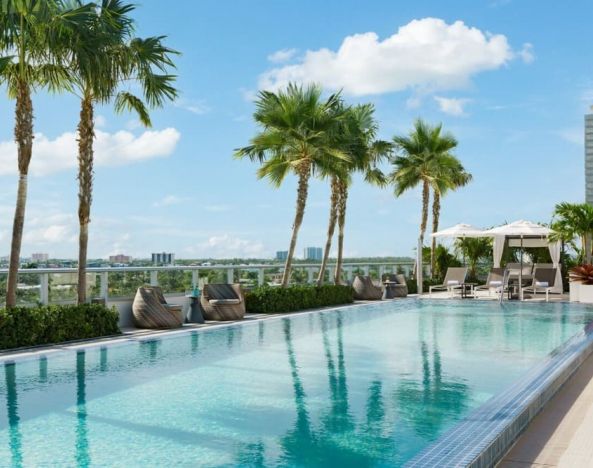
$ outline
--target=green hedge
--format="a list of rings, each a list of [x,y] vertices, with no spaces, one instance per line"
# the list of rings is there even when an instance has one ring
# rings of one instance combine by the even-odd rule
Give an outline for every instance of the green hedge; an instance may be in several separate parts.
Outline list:
[[[121,333],[118,326],[118,314],[115,309],[111,309],[99,304],[85,304],[83,305],[56,305],[29,307],[18,307],[10,309],[0,309],[0,349],[7,349],[28,346],[42,345],[80,339],[85,339]]]
[[[247,312],[256,313],[272,313],[291,312],[301,310],[327,306],[348,304],[353,302],[353,289],[349,286],[324,285],[322,286],[291,286],[286,288],[265,286],[259,287],[246,293],[245,298]]]

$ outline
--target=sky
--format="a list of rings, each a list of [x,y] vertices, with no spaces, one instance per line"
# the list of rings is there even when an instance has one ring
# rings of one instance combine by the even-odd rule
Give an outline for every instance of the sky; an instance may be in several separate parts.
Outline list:
[[[152,112],[153,128],[143,128],[133,114],[115,114],[109,106],[97,107],[95,186],[90,229],[89,256],[96,259],[121,252],[142,259],[157,251],[174,252],[178,258],[270,257],[289,246],[296,196],[296,180],[291,176],[278,190],[256,176],[257,164],[233,158],[234,149],[246,145],[258,129],[253,121],[254,99],[260,89],[277,90],[290,81],[321,84],[327,92],[341,89],[347,103],[374,103],[382,140],[408,132],[417,117],[442,125],[460,140],[456,154],[474,177],[470,185],[443,198],[441,227],[463,222],[484,228],[520,219],[549,223],[556,202],[584,202],[583,116],[593,104],[593,63],[589,42],[593,4],[590,0],[575,0],[568,3],[549,0],[418,0],[413,2],[337,0],[177,1],[139,0],[134,15],[139,36],[167,35],[166,43],[182,53],[176,60],[180,99]],[[80,101],[73,95],[50,95],[41,91],[34,94],[35,134],[22,253],[47,252],[51,257],[74,258],[77,254],[76,128]],[[394,198],[392,189],[370,187],[357,177],[350,192],[345,239],[345,256],[412,255],[417,240],[421,206],[419,190]],[[9,251],[17,178],[16,150],[12,134],[14,106],[3,89],[0,98],[0,256]],[[306,246],[322,246],[325,242],[329,204],[328,181],[313,180],[297,247],[299,257]]]

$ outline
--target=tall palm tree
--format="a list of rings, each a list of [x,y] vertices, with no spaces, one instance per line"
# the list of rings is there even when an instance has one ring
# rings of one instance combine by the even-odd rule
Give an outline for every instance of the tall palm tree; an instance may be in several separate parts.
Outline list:
[[[392,161],[394,168],[388,178],[393,185],[395,196],[400,196],[407,191],[421,185],[422,189],[422,207],[419,234],[419,246],[423,245],[427,225],[430,196],[430,190],[443,167],[448,165],[453,157],[448,153],[457,146],[457,141],[451,133],[442,133],[442,124],[432,126],[420,119],[416,119],[413,130],[407,135],[396,135],[393,139],[397,152]],[[418,273],[418,283],[421,277]],[[421,287],[419,283],[419,293]]]
[[[451,155],[450,157],[442,158],[441,165],[441,170],[433,180],[432,187],[433,195],[432,216],[433,214],[432,225],[432,233],[438,232],[441,207],[441,199],[449,191],[455,190],[468,184],[472,179],[472,175],[468,173],[458,159]],[[434,275],[436,258],[435,256],[436,250],[436,240],[433,236],[431,246],[431,274]]]
[[[469,269],[469,278],[475,280],[477,276],[477,266],[479,261],[490,258],[492,255],[492,239],[484,237],[474,238],[467,237],[465,238],[458,238],[455,242],[455,249],[456,253],[461,254],[468,265]]]
[[[551,227],[554,231],[551,239],[568,243],[574,250],[578,252],[579,262],[585,261],[591,264],[591,254],[592,252],[591,239],[593,235],[593,206],[587,203],[573,203],[563,202],[556,205],[553,216],[554,220]],[[579,240],[580,247],[574,242],[575,238]]]
[[[9,54],[15,56],[10,62],[4,61],[4,70],[2,74],[2,81],[7,84],[10,97],[16,100],[14,133],[17,146],[19,179],[12,233],[7,289],[6,307],[15,307],[16,301],[17,279],[25,215],[27,192],[27,177],[33,149],[33,106],[31,96],[34,89],[41,86],[46,87],[51,91],[61,91],[69,86],[68,71],[55,62],[55,53],[61,46],[65,32],[82,24],[93,9],[93,4],[71,6],[59,0],[5,0],[0,3],[0,50],[3,55]]]
[[[387,142],[375,140],[378,126],[374,116],[374,107],[371,103],[347,108],[337,131],[334,135],[336,148],[349,156],[349,160],[338,160],[329,168],[331,177],[330,213],[328,227],[326,244],[317,283],[322,284],[323,282],[336,225],[338,225],[338,252],[334,280],[336,284],[340,284],[343,258],[343,246],[348,194],[352,179],[352,175],[356,172],[361,172],[367,182],[381,186],[386,185],[386,179],[383,173],[376,166],[392,146]]]
[[[259,178],[268,178],[274,186],[279,187],[289,173],[293,173],[298,177],[297,200],[291,239],[282,279],[282,286],[287,287],[290,277],[293,257],[300,227],[305,213],[310,177],[319,172],[327,171],[337,160],[349,160],[348,156],[332,145],[332,136],[335,132],[338,123],[343,117],[344,111],[339,93],[322,100],[320,87],[313,85],[305,87],[289,84],[287,88],[276,93],[269,91],[260,91],[256,104],[254,119],[263,129],[251,140],[250,145],[236,150],[235,156],[239,158],[245,157],[262,164],[257,173]]]
[[[79,228],[78,303],[86,303],[86,269],[88,237],[92,199],[94,154],[93,150],[94,134],[94,109],[96,104],[105,104],[114,101],[116,113],[131,109],[136,112],[142,124],[152,126],[146,101],[152,107],[160,107],[168,100],[175,100],[178,91],[173,87],[175,77],[167,73],[167,69],[174,66],[171,56],[178,53],[162,44],[164,37],[151,37],[143,39],[133,37],[133,22],[129,15],[135,7],[120,0],[103,0],[100,6],[84,27],[70,37],[66,59],[72,72],[73,89],[81,101],[80,119],[78,126],[78,158],[79,204],[78,208]],[[143,94],[144,101],[121,86],[136,83]]]

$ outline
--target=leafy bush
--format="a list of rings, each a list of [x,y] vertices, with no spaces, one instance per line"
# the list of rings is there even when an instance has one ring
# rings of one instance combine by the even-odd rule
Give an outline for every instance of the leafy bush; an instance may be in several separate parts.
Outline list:
[[[428,278],[423,280],[423,288],[424,292],[428,291],[430,286],[442,284],[442,281],[436,278],[432,279]],[[417,286],[416,279],[405,279],[408,287],[408,294],[417,294]]]
[[[331,285],[313,286],[299,285],[285,288],[264,286],[256,288],[246,293],[245,298],[247,312],[256,313],[274,313],[289,312],[326,306],[348,304],[353,302],[353,289],[349,286],[341,286]]]
[[[10,309],[0,309],[0,349],[4,349],[58,343],[71,340],[91,338],[108,335],[119,334],[118,319],[117,311],[98,304],[86,304],[82,305],[56,305],[29,307],[18,307]]]
[[[585,285],[593,285],[593,265],[587,264],[583,264],[574,267],[570,269],[569,275],[570,281],[575,282],[581,283]]]

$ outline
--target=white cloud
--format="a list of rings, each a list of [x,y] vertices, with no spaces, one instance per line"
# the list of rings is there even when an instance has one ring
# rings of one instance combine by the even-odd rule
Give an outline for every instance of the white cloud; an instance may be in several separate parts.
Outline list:
[[[207,113],[211,111],[211,108],[202,100],[190,100],[181,98],[174,101],[174,106],[188,111],[197,115],[202,115]]]
[[[107,125],[107,121],[105,117],[102,115],[97,115],[95,118],[95,124],[96,128],[103,128]]]
[[[283,63],[288,61],[292,59],[296,54],[298,50],[294,48],[288,49],[282,49],[275,52],[271,54],[267,57],[270,62],[275,63]]]
[[[138,136],[128,131],[119,131],[115,133],[108,133],[96,129],[96,137],[94,146],[96,166],[119,166],[156,158],[168,157],[173,153],[181,134],[174,128],[168,128],[161,130],[145,131]],[[77,167],[77,135],[73,132],[66,132],[52,140],[40,133],[35,135],[30,171],[32,175],[45,175]],[[2,141],[0,145],[0,175],[17,174],[17,150],[14,141]]]
[[[459,98],[449,98],[438,96],[434,96],[435,101],[437,102],[441,111],[447,114],[455,116],[461,116],[465,115],[464,108],[465,104],[469,103],[471,101],[469,99]]]
[[[314,82],[331,89],[343,88],[346,93],[353,95],[367,95],[398,91],[410,88],[435,90],[456,89],[467,86],[473,76],[481,72],[498,69],[517,57],[504,35],[485,32],[459,21],[449,24],[439,18],[425,18],[413,21],[399,28],[395,34],[382,40],[373,32],[352,35],[345,38],[337,51],[324,48],[306,52],[303,58],[297,63],[271,69],[260,76],[259,85],[261,89],[277,89],[285,86],[290,82]],[[524,59],[532,52],[530,46],[523,50]]]
[[[239,90],[243,99],[248,102],[252,102],[256,100],[257,98],[257,92],[251,89],[241,88]]]
[[[174,195],[166,195],[166,196],[159,200],[154,202],[153,205],[155,207],[164,207],[179,204],[184,202],[188,200],[189,199],[185,197],[181,197]]]
[[[517,54],[521,59],[523,62],[528,64],[533,62],[535,60],[535,56],[533,52],[533,45],[530,43],[526,43],[524,44],[523,44],[522,48]]]
[[[260,258],[265,257],[267,253],[264,247],[263,243],[232,236],[228,234],[210,236],[207,241],[201,243],[194,247],[188,247],[186,250],[187,254],[200,257],[219,258],[234,258],[238,257],[251,258]]]

